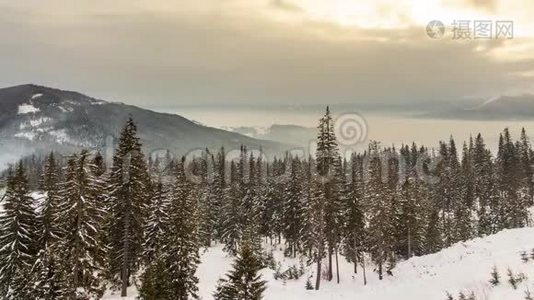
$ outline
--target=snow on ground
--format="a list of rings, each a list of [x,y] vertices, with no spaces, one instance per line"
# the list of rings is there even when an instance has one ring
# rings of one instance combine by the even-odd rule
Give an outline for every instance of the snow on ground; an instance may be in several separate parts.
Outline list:
[[[313,274],[315,265],[308,267],[305,274],[298,280],[278,281],[273,278],[274,270],[262,269],[263,278],[269,282],[264,300],[296,299],[321,300],[353,299],[364,300],[445,300],[447,291],[456,296],[460,291],[475,292],[478,300],[522,300],[527,287],[534,292],[534,261],[522,262],[520,255],[523,250],[530,254],[534,246],[534,228],[523,228],[503,231],[497,234],[483,238],[479,238],[463,243],[459,243],[438,253],[415,258],[399,263],[393,271],[393,276],[387,276],[380,282],[370,266],[367,271],[368,285],[364,286],[360,267],[357,274],[353,274],[353,266],[340,257],[340,269],[341,279],[340,283],[322,281],[320,291],[305,291],[305,283],[308,276]],[[232,259],[222,251],[222,246],[218,245],[207,250],[202,256],[202,263],[198,270],[200,297],[205,300],[210,299],[218,281],[231,267]],[[506,272],[509,267],[516,274],[523,272],[529,278],[515,290],[510,286]],[[284,259],[279,245],[275,252],[275,258],[283,267],[300,264],[299,259]],[[497,267],[501,277],[501,284],[493,288],[489,282],[493,266]],[[137,295],[135,288],[130,288],[131,296],[124,298],[108,294],[103,298],[107,300],[118,299],[134,299]]]
[[[18,114],[20,115],[24,114],[33,113],[39,112],[39,109],[31,104],[25,103],[27,104],[23,104],[18,107]]]
[[[33,95],[32,95],[31,99],[35,99],[40,97],[44,95],[42,93],[38,93]]]

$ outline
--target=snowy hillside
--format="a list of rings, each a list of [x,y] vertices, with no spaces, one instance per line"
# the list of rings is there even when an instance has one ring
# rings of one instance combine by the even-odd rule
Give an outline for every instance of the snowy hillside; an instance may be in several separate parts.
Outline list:
[[[298,280],[278,281],[273,278],[273,270],[266,269],[262,270],[263,278],[268,281],[268,288],[265,296],[265,300],[294,299],[319,300],[317,299],[404,300],[436,300],[445,299],[448,291],[457,299],[458,292],[462,291],[466,294],[474,292],[477,300],[522,300],[528,287],[534,292],[534,261],[522,262],[521,252],[525,251],[530,255],[534,246],[534,228],[524,228],[520,229],[505,230],[497,234],[483,238],[479,238],[463,243],[459,243],[438,253],[415,258],[399,263],[393,272],[394,276],[387,277],[380,282],[370,267],[367,272],[368,286],[363,285],[361,271],[355,276],[350,276],[353,266],[340,259],[341,284],[323,282],[320,291],[305,291],[305,283],[307,276],[313,274],[314,266],[309,267],[306,273]],[[222,251],[222,247],[218,246],[209,249],[202,257],[202,262],[198,271],[200,295],[203,299],[211,299],[218,279],[229,270],[232,260]],[[514,274],[524,273],[528,278],[514,290],[508,282],[507,269],[511,269]],[[280,251],[275,251],[275,257],[283,266],[300,265],[299,260],[284,259]],[[494,287],[490,284],[491,272],[494,266],[498,269],[502,283]],[[103,299],[125,299],[110,294]],[[136,299],[134,288],[128,299]]]
[[[236,149],[245,144],[252,149],[262,148],[269,155],[282,153],[291,146],[265,140],[259,140],[236,133],[199,125],[178,115],[159,113],[120,103],[103,101],[79,93],[30,84],[4,88],[0,88],[0,168],[26,155],[37,153],[47,153],[52,150],[69,154],[82,148],[103,150],[107,147],[112,147],[119,131],[130,116],[134,116],[140,129],[140,137],[147,153],[154,151],[168,150],[177,155],[182,155],[192,150],[205,148],[218,149],[222,146],[229,150]]]

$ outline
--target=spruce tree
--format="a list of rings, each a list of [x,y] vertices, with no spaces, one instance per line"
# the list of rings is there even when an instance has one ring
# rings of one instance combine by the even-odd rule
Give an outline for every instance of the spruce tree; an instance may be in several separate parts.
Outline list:
[[[318,186],[317,182],[313,180],[312,176],[308,173],[305,200],[305,232],[304,241],[306,249],[308,249],[310,261],[317,264],[315,275],[315,289],[319,291],[323,266],[322,261],[325,256],[327,243],[325,231],[326,224],[325,219],[325,197],[322,189]]]
[[[145,226],[144,233],[143,254],[142,256],[145,263],[148,264],[158,257],[161,253],[161,248],[163,244],[163,240],[169,228],[169,217],[168,213],[169,207],[169,196],[160,176],[157,183],[153,185],[154,190],[153,193],[153,198],[150,205],[149,216]]]
[[[60,173],[54,154],[50,153],[47,159],[41,182],[41,189],[46,194],[40,206],[38,217],[38,225],[40,232],[38,240],[39,244],[39,249],[45,249],[49,246],[55,243],[55,241],[60,237],[60,230],[56,221],[61,200],[61,195],[59,194],[60,186]]]
[[[345,221],[343,229],[344,233],[343,248],[346,259],[354,264],[354,273],[357,273],[357,267],[359,262],[359,258],[363,249],[365,234],[365,219],[362,202],[363,198],[364,183],[363,176],[363,159],[358,155],[352,155],[351,160],[351,181],[347,183],[346,192],[343,209],[345,213],[344,217]]]
[[[257,273],[262,267],[261,260],[258,253],[254,253],[254,247],[249,239],[245,239],[237,257],[233,265],[233,269],[227,275],[227,279],[221,279],[214,295],[214,299],[219,300],[259,300],[263,299],[263,294],[266,289],[266,282],[261,279],[261,274]]]
[[[0,298],[5,299],[25,299],[25,292],[27,292],[25,285],[28,284],[28,275],[34,263],[37,245],[36,230],[36,214],[33,208],[33,200],[29,193],[28,182],[22,162],[17,165],[15,172],[10,169],[8,172],[7,185],[4,200],[4,209],[0,214]]]
[[[454,235],[456,241],[465,241],[472,238],[474,235],[473,223],[472,219],[474,202],[474,188],[472,162],[471,152],[464,142],[463,149],[460,178],[461,178],[461,197],[455,206],[455,231]]]
[[[472,151],[473,184],[473,198],[478,207],[477,216],[478,214],[478,219],[477,230],[479,234],[488,234],[492,233],[491,217],[492,213],[492,204],[491,200],[494,187],[492,174],[494,171],[491,152],[487,149],[481,134],[478,134],[475,140],[474,147]]]
[[[393,238],[394,234],[393,219],[393,194],[390,188],[385,186],[382,182],[382,175],[381,162],[378,143],[372,142],[370,145],[370,159],[368,173],[368,183],[365,192],[364,199],[368,206],[368,216],[369,220],[368,237],[368,246],[373,260],[377,266],[377,272],[380,280],[382,280],[386,263],[392,252],[394,247]]]
[[[165,243],[163,249],[163,260],[165,263],[165,277],[167,284],[167,290],[172,297],[167,299],[187,300],[188,299],[198,299],[198,279],[195,274],[200,261],[199,257],[198,214],[198,206],[199,196],[197,191],[187,180],[184,169],[184,159],[182,163],[178,164],[175,184],[173,188],[169,212],[170,221],[168,234],[165,235]]]
[[[146,300],[159,299],[157,300],[174,299],[168,287],[169,282],[168,281],[167,272],[165,261],[162,256],[160,256],[153,259],[145,268],[144,272],[140,277],[141,285],[139,289],[139,299]]]
[[[303,182],[301,166],[301,161],[297,158],[293,158],[291,162],[291,174],[285,192],[286,197],[285,198],[282,217],[284,226],[283,232],[289,249],[288,254],[293,257],[296,257],[297,250],[300,250],[299,241],[300,241],[303,227],[303,213],[304,215],[303,199],[304,199],[302,186]]]
[[[58,252],[59,249],[58,245],[52,245],[40,250],[36,257],[36,260],[29,274],[30,279],[26,287],[27,293],[35,299],[50,300],[60,299],[63,295],[65,284],[65,274],[62,270],[62,262],[60,254]]]
[[[341,168],[337,142],[334,130],[334,121],[327,106],[325,115],[321,119],[318,127],[319,131],[317,139],[316,159],[317,163],[317,173],[321,178],[320,183],[325,199],[325,232],[328,244],[327,250],[328,254],[328,279],[333,280],[333,267],[332,258],[335,251],[337,251],[341,234],[340,218],[342,214],[341,211],[342,202],[340,198],[341,186],[342,186],[341,179],[339,175]]]
[[[72,156],[69,160],[66,175],[66,179],[61,192],[64,197],[64,202],[57,221],[65,229],[59,245],[64,275],[66,281],[62,295],[74,299],[92,296],[99,297],[103,292],[102,276],[104,272],[102,263],[106,254],[105,247],[98,239],[104,212],[100,206],[97,195],[99,194],[101,185],[91,171],[93,167],[88,152],[84,150],[78,155]]]
[[[239,242],[241,238],[243,230],[242,223],[242,215],[240,210],[241,202],[241,191],[240,184],[237,180],[233,180],[226,189],[224,195],[224,203],[222,209],[221,239],[225,245],[223,250],[233,255],[237,253]],[[232,174],[236,173],[235,163],[231,162],[231,172]]]
[[[142,251],[143,231],[149,198],[149,191],[148,187],[149,181],[145,159],[137,133],[137,127],[130,117],[121,133],[118,146],[114,155],[109,180],[110,223],[108,227],[109,232],[109,254],[110,272],[114,282],[120,282],[121,290],[121,296],[127,296],[127,288],[130,284],[130,277],[135,274],[139,267],[139,261]]]
[[[28,290],[35,298],[50,300],[60,298],[63,287],[63,280],[59,253],[60,247],[59,243],[65,234],[59,219],[62,206],[63,208],[61,193],[60,171],[53,153],[50,153],[47,158],[41,180],[41,188],[45,195],[38,211],[38,227],[40,234],[38,241],[38,251],[34,265],[32,266],[30,283],[28,285]]]
[[[512,228],[521,227],[526,223],[527,215],[526,207],[524,199],[525,192],[521,188],[521,184],[523,177],[518,148],[512,140],[509,130],[506,127],[501,136],[497,157],[497,163],[499,183],[501,210],[499,214],[502,220],[502,224],[504,228]]]

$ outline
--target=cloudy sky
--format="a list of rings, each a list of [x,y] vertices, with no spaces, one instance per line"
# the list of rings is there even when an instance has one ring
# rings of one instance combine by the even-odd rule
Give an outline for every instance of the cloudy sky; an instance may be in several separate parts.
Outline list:
[[[14,1],[0,0],[0,83],[2,87],[30,82],[82,92],[99,98],[136,104],[173,105],[239,103],[308,104],[379,102],[384,103],[403,103],[422,101],[461,101],[468,98],[490,98],[505,94],[533,93],[534,68],[534,3],[530,0],[278,0],[67,0],[36,0]],[[495,21],[511,19],[514,23],[514,39],[468,40],[453,39],[452,30],[454,20],[478,20],[486,20]],[[430,39],[424,27],[432,20],[441,20],[446,26],[445,36],[439,39]]]

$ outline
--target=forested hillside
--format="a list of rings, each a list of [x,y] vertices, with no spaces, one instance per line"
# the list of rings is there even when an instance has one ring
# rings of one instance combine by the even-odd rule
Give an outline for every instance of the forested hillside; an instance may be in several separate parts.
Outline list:
[[[531,168],[534,155],[525,130],[516,141],[507,129],[502,132],[496,156],[489,151],[480,134],[458,147],[452,137],[434,149],[414,144],[387,148],[372,140],[366,152],[343,158],[339,153],[331,116],[328,108],[318,125],[317,152],[309,157],[286,156],[268,160],[257,151],[249,151],[242,145],[239,158],[227,159],[224,147],[214,154],[208,150],[193,158],[145,157],[136,123],[131,118],[123,128],[112,161],[106,162],[101,153],[84,150],[61,160],[53,152],[41,163],[20,162],[10,167],[6,175],[6,188],[0,220],[0,299],[98,299],[113,289],[125,298],[135,285],[140,299],[194,299],[199,297],[199,269],[205,248],[209,252],[218,246],[234,261],[231,268],[212,289],[214,299],[259,300],[270,292],[264,269],[273,269],[278,280],[303,280],[302,290],[321,290],[326,280],[329,289],[344,278],[356,278],[361,284],[406,276],[397,266],[411,257],[432,254],[460,242],[497,233],[501,230],[528,226],[530,222],[529,209],[533,204],[534,189]],[[283,269],[278,266],[272,246],[289,259],[300,260],[300,265]]]

